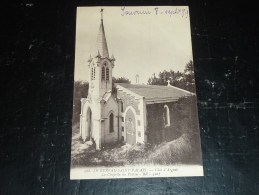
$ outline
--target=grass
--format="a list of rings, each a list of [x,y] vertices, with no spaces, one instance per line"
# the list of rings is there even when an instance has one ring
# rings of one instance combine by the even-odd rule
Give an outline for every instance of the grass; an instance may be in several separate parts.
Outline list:
[[[187,134],[183,134],[182,136],[177,139],[174,140],[169,142],[164,142],[156,146],[150,151],[149,152],[148,157],[149,158],[145,159],[144,163],[159,164],[164,165],[173,164],[186,163],[186,158],[191,152],[191,146],[190,141]]]
[[[114,146],[107,147],[100,151],[96,151],[91,142],[87,142],[83,143],[80,138],[79,133],[74,133],[72,140],[71,163],[71,167],[98,166],[122,166],[126,165],[149,164],[158,164],[162,165],[177,164],[200,164],[199,160],[200,158],[200,151],[197,151],[197,148],[193,147],[193,144],[198,145],[192,142],[193,137],[188,134],[184,134],[177,139],[169,142],[164,142],[157,145],[139,144],[133,145],[123,144],[118,144]]]

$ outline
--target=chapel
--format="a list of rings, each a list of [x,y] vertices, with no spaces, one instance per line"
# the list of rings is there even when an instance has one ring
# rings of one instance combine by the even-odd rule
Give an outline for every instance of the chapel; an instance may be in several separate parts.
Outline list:
[[[80,131],[81,138],[85,141],[92,140],[98,151],[107,145],[119,143],[123,143],[133,145],[139,143],[159,143],[174,133],[176,127],[174,117],[178,113],[174,105],[181,97],[194,96],[195,94],[190,92],[173,86],[168,83],[168,86],[120,83],[112,83],[113,69],[116,68],[114,56],[109,54],[106,38],[102,13],[101,10],[101,19],[97,41],[96,52],[91,55],[88,61],[88,66],[90,74],[88,79],[89,85],[88,96],[85,98],[81,98]]]

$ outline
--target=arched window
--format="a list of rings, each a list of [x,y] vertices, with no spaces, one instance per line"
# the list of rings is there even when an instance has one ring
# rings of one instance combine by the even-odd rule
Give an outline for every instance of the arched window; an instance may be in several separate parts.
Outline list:
[[[123,102],[121,100],[121,112],[123,112]]]
[[[164,120],[164,125],[166,126],[170,126],[170,111],[168,106],[166,105],[164,105],[164,110],[163,114]]]
[[[94,66],[93,71],[93,80],[95,80],[95,76],[96,70]]]
[[[106,67],[106,80],[109,80],[109,69],[110,68]]]
[[[94,68],[92,66],[91,73],[91,80],[94,80]]]
[[[101,76],[102,80],[105,80],[105,67],[103,65],[102,70],[102,78]]]
[[[112,132],[114,132],[114,116],[112,112],[109,117],[109,130],[110,134]]]

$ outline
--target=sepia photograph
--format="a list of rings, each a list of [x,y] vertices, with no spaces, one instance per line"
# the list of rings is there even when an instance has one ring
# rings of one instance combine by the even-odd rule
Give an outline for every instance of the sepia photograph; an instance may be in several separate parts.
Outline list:
[[[138,7],[132,6],[128,7],[77,7],[76,30],[73,108],[70,179],[101,179],[171,177],[203,176],[203,168],[198,115],[194,68],[195,64],[193,60],[189,10],[188,6],[154,6]]]

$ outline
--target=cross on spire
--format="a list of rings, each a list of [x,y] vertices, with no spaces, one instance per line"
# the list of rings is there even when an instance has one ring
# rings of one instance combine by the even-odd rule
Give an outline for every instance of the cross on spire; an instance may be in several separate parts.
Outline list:
[[[100,10],[101,14],[101,20],[103,20],[103,10],[105,9],[102,9]]]

